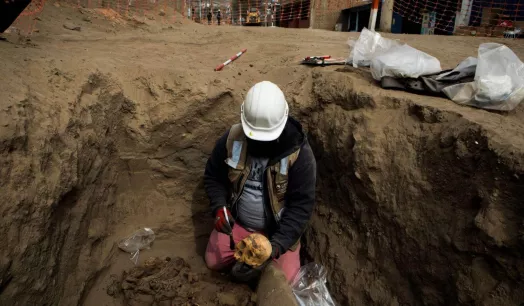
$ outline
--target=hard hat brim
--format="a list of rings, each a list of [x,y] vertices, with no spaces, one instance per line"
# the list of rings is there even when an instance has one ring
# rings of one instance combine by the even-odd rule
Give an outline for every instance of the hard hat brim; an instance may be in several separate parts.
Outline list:
[[[252,127],[245,121],[244,116],[241,116],[241,121],[244,133],[248,138],[258,141],[272,141],[277,139],[282,133],[285,127],[287,122],[287,118],[281,122],[280,125],[270,131],[268,130],[255,129]]]

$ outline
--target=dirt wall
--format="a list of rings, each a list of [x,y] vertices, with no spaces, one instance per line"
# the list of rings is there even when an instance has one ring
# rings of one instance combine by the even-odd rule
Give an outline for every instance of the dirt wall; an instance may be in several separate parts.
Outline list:
[[[344,72],[313,73],[313,96],[318,108],[309,117],[310,137],[318,162],[318,206],[308,235],[308,249],[314,260],[322,262],[330,269],[330,290],[342,305],[517,305],[524,300],[521,253],[524,246],[522,235],[524,188],[522,160],[524,151],[510,130],[503,130],[496,122],[513,119],[507,116],[487,113],[474,117],[432,106],[422,100],[400,100],[392,96],[372,97],[372,92]]]
[[[155,248],[163,257],[182,250],[198,275],[204,269],[201,285],[209,291],[198,296],[199,305],[214,305],[222,286],[232,286],[224,279],[210,277],[201,256],[212,223],[201,182],[204,165],[216,139],[233,121],[234,113],[224,113],[233,107],[233,97],[229,90],[206,94],[196,91],[174,93],[168,77],[160,78],[166,82],[160,85],[154,77],[144,76],[129,83],[120,83],[114,75],[95,72],[86,76],[76,75],[74,79],[56,68],[49,78],[57,88],[76,98],[60,109],[49,98],[51,91],[44,96],[28,91],[16,109],[9,107],[2,113],[6,128],[2,137],[2,186],[0,211],[4,217],[0,227],[6,238],[1,246],[0,285],[0,304],[21,305],[48,303],[65,305],[90,304],[105,300],[118,306],[122,302],[106,294],[105,289],[92,295],[93,288],[108,287],[114,267],[129,269],[132,265],[128,255],[118,250],[115,243],[142,226],[152,226],[156,234]],[[167,94],[175,101],[190,101],[185,104],[164,110],[156,97]],[[242,285],[229,290],[228,300],[251,298]],[[162,246],[167,241],[176,241],[176,246]],[[221,123],[214,120],[217,114],[223,114]],[[11,93],[18,94],[13,86]]]
[[[0,303],[26,305],[52,301],[58,302],[62,296],[67,303],[81,299],[88,284],[107,264],[101,255],[112,251],[104,242],[111,220],[103,217],[111,214],[117,172],[113,160],[115,148],[114,136],[119,132],[120,123],[125,114],[126,100],[119,89],[103,75],[93,73],[74,100],[70,101],[68,109],[63,112],[57,108],[48,109],[46,103],[50,102],[37,91],[10,91],[24,96],[20,103],[3,111],[3,126],[1,139],[2,167],[1,176],[2,186],[0,211],[3,217],[0,228],[3,237],[0,249],[2,261],[0,268]],[[64,77],[57,71],[50,80],[59,87],[64,86]],[[83,272],[80,278],[76,278],[75,270]]]

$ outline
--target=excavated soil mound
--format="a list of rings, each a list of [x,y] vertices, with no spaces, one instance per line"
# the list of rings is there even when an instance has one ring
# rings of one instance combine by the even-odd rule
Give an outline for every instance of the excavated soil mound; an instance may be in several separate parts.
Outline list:
[[[0,228],[0,305],[122,305],[124,298],[130,303],[185,303],[203,305],[245,305],[256,300],[247,287],[228,282],[224,276],[208,271],[202,258],[213,223],[202,184],[203,168],[217,138],[239,119],[239,109],[248,88],[260,80],[271,80],[284,89],[292,114],[304,124],[318,163],[317,205],[303,247],[306,258],[324,264],[328,270],[328,288],[340,305],[515,305],[524,302],[523,222],[524,218],[524,104],[511,113],[496,113],[459,106],[448,100],[379,89],[366,70],[329,67],[312,68],[296,65],[301,57],[318,54],[347,55],[347,33],[269,28],[210,27],[192,24],[165,25],[156,17],[139,26],[135,22],[116,23],[86,14],[92,13],[62,6],[47,5],[35,26],[40,30],[28,40],[19,40],[13,32],[0,42],[0,75],[5,76],[0,84]],[[397,38],[440,59],[444,68],[450,68],[468,56],[475,56],[478,45],[487,38],[401,35]],[[153,229],[156,237],[151,249],[141,251],[138,267],[115,244],[143,226]],[[212,69],[245,47],[249,51],[220,73]],[[518,40],[498,40],[524,58],[524,45]],[[81,32],[62,27],[65,22],[81,26]]]
[[[195,300],[196,284],[198,281],[198,276],[191,273],[190,266],[183,259],[179,257],[172,259],[168,257],[162,259],[155,257],[151,257],[146,260],[142,266],[135,267],[130,270],[123,273],[123,279],[117,288],[107,293],[114,295],[121,290],[124,296],[124,301],[128,304],[160,303],[167,300],[169,305],[198,305]]]
[[[107,294],[117,299],[122,299],[125,305],[174,305],[187,306],[210,305],[209,297],[200,294],[206,285],[205,280],[200,282],[200,276],[192,271],[191,267],[184,259],[179,257],[173,258],[167,257],[163,258],[155,257],[151,257],[145,260],[143,264],[132,268],[123,272],[120,278],[116,275],[112,275],[113,283],[107,288]],[[247,289],[240,288],[235,288],[224,286],[222,289],[230,292],[224,293],[217,292],[216,296],[212,301],[214,305],[247,305],[245,306],[253,305],[251,292]]]

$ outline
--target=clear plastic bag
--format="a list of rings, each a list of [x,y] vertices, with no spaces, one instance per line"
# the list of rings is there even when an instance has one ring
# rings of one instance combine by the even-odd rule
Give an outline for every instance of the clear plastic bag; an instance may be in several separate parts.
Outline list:
[[[327,271],[322,265],[314,263],[310,263],[300,268],[292,283],[292,290],[300,306],[336,306],[326,286]]]
[[[370,66],[372,59],[394,47],[402,45],[400,42],[382,37],[379,33],[371,31],[366,28],[364,28],[357,40],[348,40],[348,44],[351,49],[347,63],[352,63],[355,68],[359,66]]]
[[[478,62],[477,58],[473,57],[468,57],[456,66],[453,70],[443,73],[440,74],[434,79],[439,80],[451,80],[449,81],[455,80],[454,76],[457,77],[462,74],[462,75],[466,74],[470,74],[474,75]]]
[[[494,110],[507,111],[513,110],[518,104],[524,100],[524,65],[511,49],[504,45],[495,43],[484,43],[479,46],[478,53],[478,62],[475,74],[475,78],[474,82],[459,84],[446,87],[442,90],[450,99],[459,104]]]
[[[428,75],[437,73],[441,71],[440,61],[436,58],[430,55],[408,45],[402,45],[390,48],[388,51],[380,55],[374,57],[371,61],[371,72],[374,79],[380,81],[385,76],[401,78],[417,78],[423,75]]]
[[[151,244],[155,239],[155,235],[154,231],[150,228],[143,228],[133,233],[131,236],[121,240],[118,244],[118,247],[122,250],[132,255],[130,259],[136,264],[138,263],[139,254],[140,250],[144,249],[149,248]]]

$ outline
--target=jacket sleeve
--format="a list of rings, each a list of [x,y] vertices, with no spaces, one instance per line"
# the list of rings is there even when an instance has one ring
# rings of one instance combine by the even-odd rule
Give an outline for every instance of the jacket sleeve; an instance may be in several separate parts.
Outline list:
[[[315,200],[316,172],[316,162],[312,150],[307,141],[302,147],[298,158],[291,168],[289,169],[288,186],[286,197],[286,204],[280,220],[279,226],[277,230],[270,239],[280,245],[282,253],[288,250],[299,238],[303,233],[311,217],[314,208]]]
[[[218,207],[226,206],[227,202],[229,186],[228,171],[227,165],[225,161],[227,157],[227,153],[226,144],[229,131],[217,141],[210,157],[207,162],[204,175],[204,186],[210,201],[211,212],[214,213]]]

